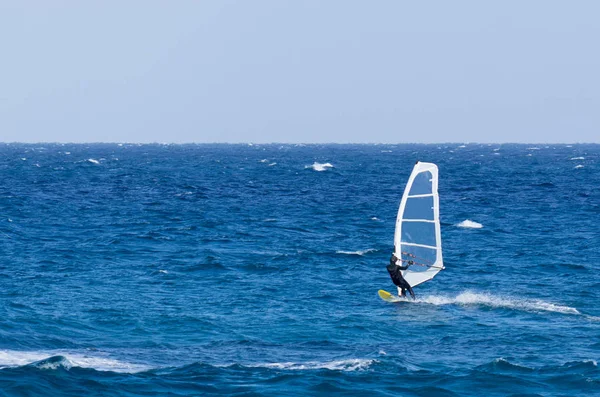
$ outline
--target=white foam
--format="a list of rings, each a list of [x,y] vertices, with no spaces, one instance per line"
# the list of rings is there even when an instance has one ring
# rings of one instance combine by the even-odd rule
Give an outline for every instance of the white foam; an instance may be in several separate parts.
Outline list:
[[[423,302],[435,305],[446,305],[450,304],[469,305],[481,305],[499,308],[505,308],[539,312],[540,311],[556,312],[566,314],[582,314],[575,308],[555,304],[539,300],[532,300],[513,298],[500,297],[485,293],[476,293],[467,291],[462,293],[455,297],[439,296],[434,295],[418,299],[417,302]]]
[[[467,228],[472,228],[479,229],[483,227],[483,225],[477,222],[467,219],[455,225],[458,227]]]
[[[574,167],[576,169],[585,168],[583,167],[585,166],[580,164]]]
[[[348,251],[343,251],[341,250],[335,252],[338,254],[355,255],[362,256],[367,253],[376,251],[376,249],[365,249],[367,250]]]
[[[24,157],[22,158],[21,159],[21,160],[25,161],[28,159]]]
[[[94,164],[98,164],[101,163],[97,160],[91,158],[87,160],[89,162]]]
[[[540,148],[538,147],[529,147],[531,148],[527,148],[527,150],[540,150]]]
[[[334,166],[330,163],[322,163],[314,162],[313,164],[309,166],[305,166],[305,168],[311,168],[316,171],[323,172],[321,171],[325,171],[329,168],[334,168]]]
[[[369,219],[376,221],[378,221],[380,219],[376,217],[372,217]]]
[[[584,157],[574,157],[569,160],[583,160],[586,158]]]
[[[273,162],[273,163],[268,164],[268,166],[274,166],[278,163],[277,162]]]
[[[370,359],[347,359],[345,360],[340,360],[325,362],[320,362],[314,361],[302,363],[287,362],[277,363],[269,363],[250,365],[252,367],[261,367],[285,370],[313,370],[326,369],[334,371],[359,371],[368,369],[370,365],[378,361]]]
[[[269,162],[268,161],[268,159],[262,159],[258,162],[263,163]]]
[[[91,368],[102,371],[109,371],[127,373],[131,373],[145,371],[152,367],[136,364],[132,364],[112,359],[105,357],[93,356],[85,354],[60,351],[26,351],[0,350],[0,368],[7,367],[14,367],[27,365],[56,356],[64,356],[65,360],[43,363],[37,367],[41,369],[56,369],[61,366],[66,369],[74,367]]]
[[[168,271],[167,270],[159,269],[159,273],[168,274]]]

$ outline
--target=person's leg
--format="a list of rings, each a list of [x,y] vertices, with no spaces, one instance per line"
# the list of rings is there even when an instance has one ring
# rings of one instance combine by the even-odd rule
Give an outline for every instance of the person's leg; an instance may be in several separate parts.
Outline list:
[[[415,300],[415,295],[413,291],[412,286],[411,288],[409,284],[408,289],[408,290],[413,300]]]

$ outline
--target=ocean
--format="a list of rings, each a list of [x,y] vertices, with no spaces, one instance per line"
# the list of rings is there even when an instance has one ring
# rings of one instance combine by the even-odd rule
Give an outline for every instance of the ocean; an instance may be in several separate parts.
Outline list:
[[[199,145],[125,144],[0,144],[0,396],[192,396],[215,395],[250,396],[583,396],[600,395],[600,145],[521,145],[505,144],[373,145],[203,144]],[[385,267],[392,251],[395,219],[403,190],[416,160],[436,163],[439,168],[440,212],[445,269],[432,280],[416,287],[416,301],[393,304],[380,300],[378,289],[394,290]]]

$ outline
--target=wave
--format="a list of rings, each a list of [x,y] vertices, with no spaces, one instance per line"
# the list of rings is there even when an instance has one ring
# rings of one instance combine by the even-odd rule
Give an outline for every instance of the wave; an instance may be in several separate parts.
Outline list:
[[[89,162],[95,164],[99,164],[101,163],[97,160],[91,158],[87,160]]]
[[[573,168],[578,169],[584,168],[584,165],[578,164],[580,165],[578,165]]]
[[[364,254],[378,251],[375,249],[370,248],[365,250],[349,251],[344,251],[340,250],[336,251],[336,255],[337,254],[351,255],[364,256]]]
[[[68,370],[73,367],[90,368],[101,371],[108,371],[124,373],[133,373],[147,371],[152,367],[143,365],[124,362],[106,357],[60,351],[26,351],[0,350],[0,368],[27,366],[32,366],[39,369],[50,370],[55,370],[61,368]]]
[[[305,166],[305,169],[310,168],[316,171],[323,172],[321,171],[325,171],[330,168],[334,168],[334,166],[330,163],[322,163],[314,162],[313,164],[309,166]]]
[[[455,225],[458,227],[467,228],[473,228],[478,229],[483,227],[483,225],[477,222],[467,219]]]
[[[488,306],[494,308],[502,308],[522,310],[525,311],[538,312],[542,311],[581,315],[582,313],[575,308],[556,304],[539,300],[533,300],[501,297],[485,293],[464,292],[455,297],[439,296],[434,295],[418,299],[416,302],[422,302],[437,305],[459,304],[460,305],[479,305]]]
[[[584,157],[572,157],[574,158],[570,158],[570,160],[583,160],[586,158]]]
[[[333,371],[360,371],[368,369],[372,364],[377,362],[377,360],[369,359],[348,359],[344,360],[339,360],[324,362],[313,361],[301,363],[287,362],[244,365],[247,367],[259,367],[272,369],[289,370],[316,370],[325,369]]]

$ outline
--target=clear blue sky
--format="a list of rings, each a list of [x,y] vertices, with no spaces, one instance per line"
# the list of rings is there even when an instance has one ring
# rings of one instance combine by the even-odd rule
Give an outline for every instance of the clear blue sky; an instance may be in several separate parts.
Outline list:
[[[600,1],[499,0],[495,1],[306,0],[200,1],[24,1],[0,1],[0,141],[42,142],[492,142],[600,142]]]

